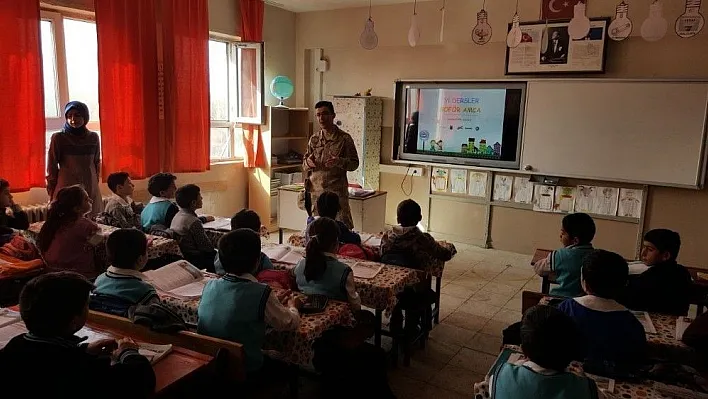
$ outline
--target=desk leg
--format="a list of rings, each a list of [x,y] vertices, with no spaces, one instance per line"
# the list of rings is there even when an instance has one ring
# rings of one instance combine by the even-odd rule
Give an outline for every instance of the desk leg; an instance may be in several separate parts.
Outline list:
[[[383,311],[379,309],[376,309],[375,312],[375,346],[380,348],[381,346],[382,324],[382,315]]]
[[[283,229],[281,228],[279,228],[279,244],[283,244]]]
[[[547,275],[542,277],[542,281],[541,292],[544,294],[549,294],[550,290],[550,282]]]
[[[435,324],[439,324],[440,320],[440,309],[441,287],[441,277],[436,277],[436,286],[435,311],[434,320]]]

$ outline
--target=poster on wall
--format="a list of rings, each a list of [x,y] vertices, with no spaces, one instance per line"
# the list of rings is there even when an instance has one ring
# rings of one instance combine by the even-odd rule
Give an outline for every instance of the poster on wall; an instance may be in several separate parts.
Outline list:
[[[593,205],[595,198],[595,192],[598,188],[594,186],[580,185],[576,189],[575,212],[582,213],[592,213],[593,209]]]
[[[582,1],[587,5],[587,0],[542,0],[541,5],[541,20],[548,20],[569,19],[573,17],[574,13],[574,7],[577,3]]]
[[[448,169],[440,168],[433,168],[431,176],[431,192],[447,192],[448,176]]]
[[[513,176],[501,175],[495,175],[494,179],[493,198],[494,201],[502,201],[506,202],[510,201],[511,197],[513,180]]]
[[[583,73],[605,73],[607,38],[606,31],[610,18],[591,18],[591,27],[587,36],[579,40],[572,40],[568,32],[569,21],[548,22],[544,21],[521,23],[522,39],[521,44],[514,48],[506,48],[506,74]]]
[[[641,215],[643,196],[643,191],[638,189],[631,189],[621,188],[619,196],[620,197],[619,202],[617,216],[635,218],[639,219]]]
[[[555,187],[546,185],[536,184],[534,187],[534,191],[533,210],[543,212],[552,212],[554,205],[554,195]]]
[[[596,187],[592,213],[600,215],[614,216],[617,214],[619,197],[619,189],[614,187]]]
[[[487,181],[488,177],[487,173],[483,172],[470,172],[469,187],[469,195],[476,197],[486,197],[487,189]]]
[[[531,182],[529,177],[520,177],[518,176],[514,178],[513,188],[514,198],[514,202],[518,203],[527,204],[531,204],[533,199],[533,187],[535,185]]]
[[[571,213],[574,211],[576,192],[576,187],[559,186],[555,190],[555,199],[553,209],[554,212],[559,213]]]
[[[457,194],[466,194],[467,190],[467,170],[451,169],[449,178],[450,182],[450,192]]]

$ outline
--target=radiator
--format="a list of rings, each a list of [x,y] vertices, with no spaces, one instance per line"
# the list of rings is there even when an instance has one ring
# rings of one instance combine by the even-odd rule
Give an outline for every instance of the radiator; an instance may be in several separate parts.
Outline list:
[[[27,213],[30,224],[47,220],[47,216],[49,204],[45,203],[34,204],[21,207]],[[104,208],[105,208],[109,197],[105,196],[102,200]]]

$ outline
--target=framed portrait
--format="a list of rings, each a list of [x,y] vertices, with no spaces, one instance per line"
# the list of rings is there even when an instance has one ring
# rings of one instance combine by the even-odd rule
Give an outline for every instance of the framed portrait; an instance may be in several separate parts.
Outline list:
[[[606,33],[610,18],[591,18],[591,27],[589,32],[583,39],[577,40],[571,39],[568,33],[568,25],[570,20],[547,22],[521,22],[522,42],[515,48],[507,47],[506,52],[505,75],[522,74],[553,74],[576,73],[605,73],[607,38]]]

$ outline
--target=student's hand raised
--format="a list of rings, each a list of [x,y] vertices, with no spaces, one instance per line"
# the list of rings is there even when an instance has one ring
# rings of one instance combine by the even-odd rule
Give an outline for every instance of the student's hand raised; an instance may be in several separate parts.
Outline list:
[[[115,339],[101,339],[101,340],[88,344],[86,348],[86,352],[92,355],[100,356],[101,355],[106,355],[110,354],[119,347],[119,346]]]

